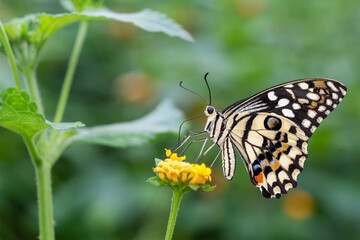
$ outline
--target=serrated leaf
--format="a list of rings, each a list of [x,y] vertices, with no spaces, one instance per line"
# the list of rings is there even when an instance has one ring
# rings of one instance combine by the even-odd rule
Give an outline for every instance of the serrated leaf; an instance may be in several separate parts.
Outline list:
[[[205,184],[201,184],[200,187],[205,191],[209,191],[207,192],[212,191],[216,188],[216,185],[212,186],[212,185]]]
[[[158,177],[149,177],[151,178],[147,179],[147,182],[157,187],[163,187],[167,185]]]
[[[77,142],[97,144],[115,147],[125,147],[141,145],[148,142],[153,139],[156,135],[169,132],[177,132],[179,124],[182,118],[182,113],[170,101],[166,100],[159,104],[157,108],[143,118],[129,122],[119,123],[93,127],[82,128],[77,131],[79,132],[68,140],[71,142]]]
[[[18,133],[26,137],[30,137],[30,138],[40,131],[50,127],[45,121],[44,117],[39,113],[38,113],[36,104],[30,100],[30,98],[25,91],[19,91],[15,88],[8,88],[1,93],[0,118],[0,126],[1,126]]]
[[[38,155],[42,157],[48,154],[48,160],[52,160],[57,159],[59,155],[63,152],[67,145],[67,139],[77,133],[74,129],[85,125],[79,122],[71,123],[53,123],[47,120],[38,112],[36,104],[31,100],[28,94],[24,91],[20,91],[15,88],[9,88],[1,92],[0,113],[0,126],[18,133],[28,140],[28,144],[34,144]],[[55,134],[53,149],[49,152],[47,148],[48,146],[48,135],[46,129],[58,130],[52,134]]]

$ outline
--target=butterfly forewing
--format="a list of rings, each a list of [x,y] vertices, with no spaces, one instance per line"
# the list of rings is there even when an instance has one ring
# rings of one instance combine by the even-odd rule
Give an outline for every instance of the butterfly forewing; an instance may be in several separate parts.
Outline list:
[[[290,119],[294,122],[310,137],[320,123],[342,100],[346,92],[346,87],[341,83],[335,80],[322,78],[313,78],[311,79],[302,79],[286,83],[267,89],[241,102],[235,103],[223,111],[224,117],[232,116],[237,113],[244,112],[262,112],[275,113]]]
[[[346,93],[346,87],[338,81],[324,78],[314,78],[312,79],[302,79],[282,84],[263,91],[251,97],[231,105],[221,113],[223,119],[222,123],[228,132],[225,141],[221,141],[217,138],[213,139],[220,147],[223,152],[223,166],[224,174],[227,179],[232,179],[235,168],[235,162],[234,145],[242,157],[252,183],[260,188],[264,197],[279,197],[290,189],[297,186],[297,176],[303,170],[304,162],[307,157],[307,141],[322,121],[341,101]]]

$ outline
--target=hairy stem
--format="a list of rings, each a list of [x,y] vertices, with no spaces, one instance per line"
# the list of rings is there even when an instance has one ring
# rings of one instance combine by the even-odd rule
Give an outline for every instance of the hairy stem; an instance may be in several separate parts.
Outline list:
[[[30,67],[26,67],[28,68],[23,69],[23,74],[24,74],[27,85],[31,99],[37,104],[38,110],[40,113],[44,114],[44,111],[39,89],[35,72],[35,68]]]
[[[15,60],[10,44],[4,27],[1,21],[0,22],[0,40],[2,41],[7,57],[8,55],[8,60],[13,74],[16,86],[19,89],[17,90],[22,90],[22,87],[21,82],[16,64]]]
[[[48,161],[44,161],[40,166],[36,166],[36,177],[38,196],[39,219],[40,235],[40,240],[55,240],[54,229],[54,224],[53,211],[52,198],[51,175],[51,165]]]
[[[75,43],[72,52],[70,59],[65,77],[60,95],[54,119],[54,122],[57,123],[62,121],[63,116],[67,102],[73,79],[75,71],[79,58],[80,54],[86,35],[88,26],[88,22],[84,21],[83,20],[80,24]]]
[[[181,190],[173,190],[173,196],[172,196],[170,212],[167,229],[166,231],[165,240],[171,240],[173,235],[175,224],[182,196],[183,196],[184,192]]]
[[[51,163],[43,159],[39,156],[33,143],[30,138],[24,138],[26,144],[29,152],[31,156],[35,169],[36,177],[36,181],[38,200],[39,222],[39,240],[55,240],[53,211],[52,198],[51,175]]]

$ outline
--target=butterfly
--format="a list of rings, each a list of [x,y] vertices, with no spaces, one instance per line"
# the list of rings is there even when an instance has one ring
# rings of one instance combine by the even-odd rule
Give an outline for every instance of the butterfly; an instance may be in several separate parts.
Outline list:
[[[236,166],[236,159],[235,148],[240,153],[251,181],[255,186],[260,188],[262,195],[266,198],[278,198],[287,193],[289,189],[297,187],[297,177],[304,167],[304,163],[308,156],[308,140],[320,124],[337,106],[341,102],[347,91],[345,85],[336,80],[325,78],[309,78],[292,81],[277,85],[260,92],[248,98],[239,101],[231,105],[221,112],[211,105],[211,95],[209,86],[205,74],[205,80],[209,90],[210,100],[204,112],[207,117],[204,133],[208,133],[211,140],[220,148],[222,155],[222,167],[225,178],[229,180],[233,178]]]

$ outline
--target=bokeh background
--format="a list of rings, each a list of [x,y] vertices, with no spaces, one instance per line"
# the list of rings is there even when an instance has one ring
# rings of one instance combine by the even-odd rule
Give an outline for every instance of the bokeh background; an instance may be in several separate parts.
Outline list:
[[[339,80],[348,86],[348,93],[341,104],[322,124],[309,141],[309,156],[297,188],[279,200],[263,198],[259,190],[252,185],[240,159],[234,180],[230,182],[222,177],[221,161],[217,161],[213,169],[213,182],[218,188],[212,193],[198,192],[188,193],[183,199],[173,239],[358,239],[360,232],[359,143],[360,125],[360,2],[356,0],[299,1],[295,0],[240,0],[218,1],[188,0],[176,1],[136,0],[109,1],[105,4],[114,11],[133,12],[148,8],[164,13],[178,22],[195,37],[196,43],[190,43],[158,33],[148,33],[130,25],[107,21],[92,22],[81,56],[64,121],[81,121],[90,126],[131,120],[142,116],[152,110],[161,99],[170,97],[188,118],[202,113],[206,104],[198,97],[179,88],[177,84],[182,80],[186,86],[208,97],[202,77],[208,70],[214,105],[220,109],[266,88],[286,81],[309,77],[326,77]],[[161,136],[151,143],[140,147],[120,149],[90,145],[76,145],[69,148],[53,168],[53,189],[57,239],[115,240],[120,239],[150,240],[163,238],[168,217],[171,194],[169,189],[155,187],[145,182],[147,178],[153,176],[154,157],[164,158],[164,148],[176,144],[177,136],[171,134]],[[37,239],[38,226],[35,178],[32,165],[21,138],[17,135],[4,129],[0,129],[0,240]],[[77,28],[75,24],[59,31],[51,37],[42,51],[38,75],[48,119],[52,118]],[[3,22],[33,12],[59,13],[64,11],[58,1],[36,0],[0,0],[0,18]],[[0,89],[14,85],[6,58],[0,56]],[[206,122],[204,117],[186,125],[188,129],[201,130]],[[196,156],[201,144],[191,146],[188,156]],[[212,151],[206,160],[209,165],[217,151]]]

